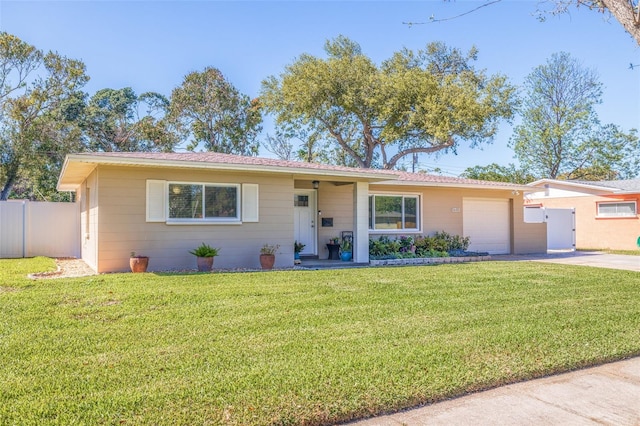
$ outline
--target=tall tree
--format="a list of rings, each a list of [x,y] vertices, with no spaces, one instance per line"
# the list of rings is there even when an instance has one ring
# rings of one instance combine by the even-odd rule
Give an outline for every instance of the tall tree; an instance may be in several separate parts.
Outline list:
[[[184,80],[181,86],[172,91],[170,103],[170,112],[172,118],[190,140],[189,149],[193,150],[200,146],[209,151],[247,155],[257,155],[259,146],[257,140],[257,136],[261,130],[261,124],[262,120],[259,103],[256,99],[252,100],[247,96],[240,93],[231,83],[227,81],[218,69],[208,66],[203,72],[193,72],[185,76]]]
[[[594,106],[601,103],[602,86],[595,71],[584,67],[567,53],[555,53],[545,64],[536,68],[525,80],[526,97],[523,102],[522,124],[516,127],[510,142],[521,165],[535,176],[555,179],[562,175],[568,179],[574,179],[582,176],[584,170],[605,167],[615,171],[620,178],[636,176],[639,170],[640,146],[636,132],[625,133],[617,126],[612,124],[600,125]]]
[[[80,143],[79,131],[76,125],[74,114],[84,95],[80,90],[88,80],[84,64],[80,61],[69,59],[53,52],[44,53],[16,37],[5,32],[0,32],[0,173],[1,183],[0,200],[6,200],[16,184],[28,187],[28,182],[37,182],[44,174],[57,172],[61,159],[66,152],[77,149]]]
[[[89,101],[84,113],[83,127],[87,140],[88,149],[92,151],[122,151],[126,152],[141,151],[171,151],[179,141],[179,135],[172,128],[165,116],[168,111],[169,103],[165,97],[157,93],[148,92],[138,96],[130,87],[119,89],[102,89],[95,93]]]
[[[414,52],[406,49],[398,52],[379,66],[362,53],[359,45],[345,37],[341,36],[325,43],[326,59],[303,54],[278,77],[270,76],[263,83],[261,99],[267,111],[275,114],[278,125],[294,125],[318,134],[321,139],[333,142],[348,163],[364,168],[378,167],[394,168],[401,159],[414,153],[433,153],[445,150],[455,150],[460,141],[466,141],[472,146],[491,139],[501,118],[511,119],[514,90],[502,75],[487,77],[484,72],[473,67],[477,52],[474,48],[466,55],[441,43],[430,43],[425,49]]]

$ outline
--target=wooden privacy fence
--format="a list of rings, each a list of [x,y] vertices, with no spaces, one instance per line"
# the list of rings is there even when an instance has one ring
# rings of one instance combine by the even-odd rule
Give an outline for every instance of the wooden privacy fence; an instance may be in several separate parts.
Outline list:
[[[77,203],[32,202],[24,200],[11,200],[9,201],[0,201],[0,258],[15,258],[39,256],[58,257],[80,257],[80,215]]]

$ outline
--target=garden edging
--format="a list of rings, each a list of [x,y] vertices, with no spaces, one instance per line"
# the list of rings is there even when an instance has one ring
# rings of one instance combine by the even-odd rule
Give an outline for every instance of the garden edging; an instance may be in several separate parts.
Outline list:
[[[382,266],[405,265],[439,264],[446,263],[451,263],[474,262],[491,260],[491,256],[488,255],[484,256],[474,256],[452,257],[417,258],[384,259],[382,260],[370,260],[370,266]]]

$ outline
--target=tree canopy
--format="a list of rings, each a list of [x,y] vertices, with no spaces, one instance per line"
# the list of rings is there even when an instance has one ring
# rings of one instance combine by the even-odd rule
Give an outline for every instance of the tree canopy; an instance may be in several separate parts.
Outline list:
[[[78,149],[80,144],[79,130],[76,119],[84,95],[80,90],[88,80],[82,61],[70,59],[53,52],[45,53],[14,36],[0,31],[0,175],[1,183],[0,200],[6,200],[14,186],[36,190],[43,181],[51,184],[50,174],[52,170],[56,170],[67,152]]]
[[[82,126],[87,139],[87,148],[91,151],[123,151],[127,152],[142,151],[170,151],[180,142],[178,134],[173,131],[165,116],[169,106],[169,102],[164,96],[150,91],[139,96],[132,89],[128,87],[120,89],[101,89],[93,95],[85,108]]]
[[[200,146],[209,151],[246,155],[257,155],[259,145],[256,138],[261,130],[262,118],[258,101],[240,93],[222,74],[217,68],[207,67],[203,72],[192,72],[185,76],[182,85],[172,91],[170,103],[170,117],[176,125],[190,141],[188,148],[193,150]]]
[[[615,124],[601,124],[593,107],[601,101],[602,88],[595,71],[584,67],[567,53],[555,53],[544,65],[535,68],[527,77],[524,85],[526,93],[523,103],[522,124],[516,126],[510,142],[522,167],[538,178],[549,178],[584,179],[588,177],[599,179],[602,174],[609,176],[613,173],[619,178],[635,177],[640,169],[640,144],[636,132],[625,133]]]
[[[511,119],[514,105],[514,89],[502,75],[489,76],[472,66],[478,54],[475,48],[465,54],[442,43],[429,43],[424,50],[414,51],[403,49],[379,65],[363,54],[359,45],[346,37],[341,36],[325,43],[326,59],[303,54],[279,76],[269,76],[262,84],[261,100],[266,110],[274,114],[279,125],[307,130],[336,145],[353,165],[365,168],[377,167],[394,168],[401,159],[414,153],[434,153],[445,150],[454,150],[463,140],[473,146],[491,139],[496,132],[500,119]]]
[[[512,163],[506,166],[502,166],[496,163],[493,163],[486,166],[478,166],[467,168],[460,176],[465,178],[490,181],[507,182],[518,184],[527,184],[537,179],[532,175],[522,168],[518,168]]]

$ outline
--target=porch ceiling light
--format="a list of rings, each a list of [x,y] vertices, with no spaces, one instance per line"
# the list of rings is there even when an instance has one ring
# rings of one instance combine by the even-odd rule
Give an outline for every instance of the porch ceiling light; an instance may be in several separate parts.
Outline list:
[[[313,189],[318,189],[319,187],[319,181],[315,180],[312,183]]]

